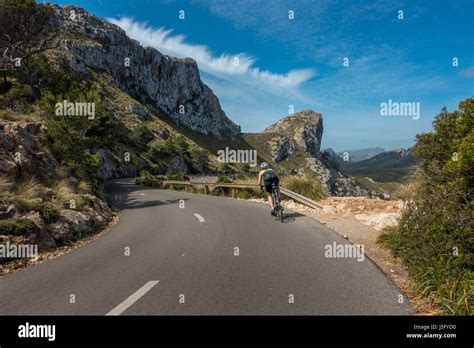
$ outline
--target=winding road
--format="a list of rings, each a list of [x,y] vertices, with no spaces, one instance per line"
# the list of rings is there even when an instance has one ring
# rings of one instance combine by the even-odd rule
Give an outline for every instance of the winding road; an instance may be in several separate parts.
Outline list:
[[[368,257],[361,262],[354,258],[325,258],[325,245],[348,244],[347,240],[311,218],[291,212],[287,223],[281,223],[269,214],[268,206],[259,203],[173,191],[152,189],[135,185],[132,179],[111,180],[106,186],[110,197],[121,210],[120,222],[100,238],[57,258],[0,278],[0,315],[241,315],[245,314],[274,315],[410,315],[410,302]]]

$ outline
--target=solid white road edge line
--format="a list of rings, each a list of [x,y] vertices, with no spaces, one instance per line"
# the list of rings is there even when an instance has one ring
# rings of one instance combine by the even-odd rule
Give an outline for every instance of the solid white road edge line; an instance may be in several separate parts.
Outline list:
[[[156,280],[154,281],[150,281],[148,282],[139,289],[136,291],[125,300],[116,307],[106,314],[106,316],[117,316],[124,312],[127,309],[137,301],[156,285],[159,281],[160,280]]]
[[[200,223],[205,222],[205,219],[200,215],[196,213],[193,215],[198,219]]]

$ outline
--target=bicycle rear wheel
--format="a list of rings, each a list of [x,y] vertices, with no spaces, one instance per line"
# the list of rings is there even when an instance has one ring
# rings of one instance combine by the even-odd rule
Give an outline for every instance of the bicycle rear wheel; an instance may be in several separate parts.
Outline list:
[[[283,209],[281,206],[279,207],[278,216],[281,222],[283,222],[284,218]]]

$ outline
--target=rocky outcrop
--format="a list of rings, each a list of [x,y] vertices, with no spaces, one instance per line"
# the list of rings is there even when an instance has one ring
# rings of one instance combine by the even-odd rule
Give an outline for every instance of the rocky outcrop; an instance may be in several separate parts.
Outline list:
[[[358,196],[377,197],[378,194],[358,184],[357,181],[341,172],[339,162],[333,158],[331,151],[325,151],[321,152],[321,142],[323,134],[323,119],[322,115],[311,110],[304,110],[293,115],[284,118],[265,129],[260,135],[266,139],[267,148],[273,161],[285,167],[287,162],[282,160],[288,160],[292,167],[300,166],[296,169],[291,170],[296,173],[303,173],[307,170],[316,173],[320,181],[326,187],[328,194],[336,196]],[[253,137],[252,139],[258,139],[258,137]]]
[[[141,166],[134,164],[124,163],[114,158],[112,154],[104,149],[97,149],[96,152],[99,156],[101,163],[98,169],[97,173],[97,177],[102,180],[106,180],[115,178],[128,177],[132,177],[137,176],[142,168]]]
[[[189,167],[185,160],[180,156],[174,156],[169,162],[165,170],[164,174],[171,174],[184,173],[186,174],[190,172]]]
[[[80,210],[64,209],[59,212],[59,220],[48,227],[56,243],[61,245],[68,244],[72,239],[89,234],[102,228],[105,227],[112,216],[112,211],[106,204],[95,196],[91,195],[83,195],[90,201],[90,205],[88,208]]]
[[[288,156],[293,154],[295,150],[295,146],[293,142],[289,138],[285,137],[278,137],[273,138],[269,143],[271,156],[273,161],[277,162],[277,163],[287,158]]]
[[[46,152],[44,147],[38,139],[43,123],[37,122],[16,123],[12,122],[0,122],[0,175],[27,178],[33,176],[47,176],[54,170],[58,163],[52,155]]]
[[[34,227],[21,236],[4,235],[4,231],[0,231],[0,239],[17,243],[25,243],[38,245],[39,251],[44,251],[69,242],[78,232],[82,235],[94,232],[104,227],[110,220],[112,216],[112,211],[101,199],[89,194],[82,194],[81,198],[88,202],[87,206],[77,210],[67,209],[59,210],[58,221],[46,223],[41,214],[41,208],[47,202],[49,209],[57,208],[53,189],[39,185],[40,196],[22,200],[21,205],[16,202],[13,190],[8,194],[1,192],[3,197],[0,206],[0,221],[14,221],[19,218],[32,220]],[[49,181],[53,172],[58,168],[58,162],[47,150],[46,136],[43,132],[42,122],[32,122],[19,123],[11,122],[0,122],[0,177],[7,177],[12,183],[16,180],[23,181],[30,178],[36,178],[40,182]],[[64,168],[65,181],[73,188],[78,184],[78,179],[74,178],[70,169]],[[106,161],[101,165],[106,168],[111,163]],[[118,174],[123,175],[124,171]],[[134,169],[129,169],[131,173]]]
[[[46,228],[46,225],[41,216],[38,212],[32,212],[24,216],[24,217],[29,219],[33,221],[37,228],[30,231],[25,236],[29,243],[33,244],[38,246],[39,251],[45,251],[50,249],[56,247],[56,242],[49,232]]]
[[[298,147],[303,151],[314,156],[319,153],[323,129],[322,115],[311,110],[304,110],[300,112],[282,119],[265,129],[263,133],[273,133],[279,136],[279,144],[287,144],[285,148],[293,148]]]
[[[335,162],[325,153],[319,153],[314,157],[306,157],[306,168],[309,169],[317,174],[321,181],[326,186],[329,193],[336,196],[352,196],[357,197],[362,196],[374,198],[380,195],[376,192],[372,191],[358,184],[356,180],[342,173],[339,169],[339,165]]]
[[[61,7],[53,5],[56,23],[63,31],[71,31],[85,39],[78,40],[68,40],[65,47],[69,53],[69,64],[77,72],[87,75],[90,69],[108,73],[113,79],[114,84],[128,94],[145,105],[156,114],[170,119],[176,123],[207,135],[211,135],[221,138],[228,136],[232,137],[240,134],[240,127],[229,119],[221,108],[218,100],[210,88],[201,81],[198,67],[195,61],[190,58],[181,59],[167,56],[150,47],[143,48],[138,42],[127,37],[126,33],[119,27],[101,20],[78,7],[69,6]],[[71,19],[71,11],[75,12]]]

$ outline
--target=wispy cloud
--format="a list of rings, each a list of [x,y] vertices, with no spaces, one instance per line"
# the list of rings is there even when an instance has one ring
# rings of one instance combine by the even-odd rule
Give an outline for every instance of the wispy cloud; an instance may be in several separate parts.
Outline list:
[[[315,75],[315,71],[311,69],[300,69],[292,70],[285,74],[279,74],[266,70],[260,68],[255,65],[256,60],[248,54],[242,52],[234,54],[222,53],[219,55],[214,54],[209,47],[205,45],[193,44],[187,43],[186,36],[178,34],[173,34],[173,29],[159,28],[154,28],[143,22],[135,21],[133,18],[123,17],[119,19],[109,18],[108,21],[119,26],[126,32],[128,36],[138,41],[143,45],[153,47],[165,54],[178,57],[191,57],[196,61],[200,69],[210,74],[223,79],[240,77],[248,83],[252,84],[256,86],[264,84],[266,88],[271,88],[276,93],[281,93],[286,91],[296,92],[299,86],[310,79]]]

